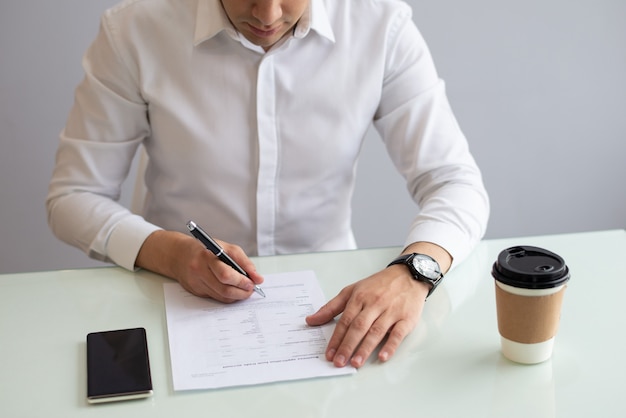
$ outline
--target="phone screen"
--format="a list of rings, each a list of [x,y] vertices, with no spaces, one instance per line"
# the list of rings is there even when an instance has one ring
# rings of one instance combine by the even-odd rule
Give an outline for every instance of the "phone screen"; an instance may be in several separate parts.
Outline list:
[[[87,337],[87,398],[90,403],[106,402],[146,397],[152,395],[152,387],[146,333],[145,328],[128,329],[89,333]]]

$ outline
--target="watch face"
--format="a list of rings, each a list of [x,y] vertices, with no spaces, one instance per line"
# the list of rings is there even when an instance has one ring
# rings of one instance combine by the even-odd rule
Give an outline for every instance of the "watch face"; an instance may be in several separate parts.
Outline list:
[[[420,254],[416,254],[412,260],[413,265],[417,272],[429,279],[437,279],[441,276],[441,272],[438,264],[435,260],[430,257]]]

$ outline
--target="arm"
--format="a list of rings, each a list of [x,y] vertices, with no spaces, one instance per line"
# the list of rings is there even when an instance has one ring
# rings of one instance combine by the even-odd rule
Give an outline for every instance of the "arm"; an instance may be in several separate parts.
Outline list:
[[[91,257],[105,261],[110,261],[130,270],[141,267],[177,280],[189,291],[200,296],[209,296],[225,302],[244,298],[250,295],[251,281],[222,263],[193,238],[185,234],[164,230],[133,213],[118,203],[122,184],[127,176],[137,149],[143,143],[150,145],[155,134],[154,119],[148,116],[150,107],[142,83],[150,69],[140,69],[141,61],[134,52],[134,45],[144,45],[143,39],[130,39],[127,32],[117,27],[119,20],[112,17],[118,11],[112,10],[103,16],[99,33],[85,55],[83,62],[85,77],[76,90],[75,101],[60,139],[55,168],[50,184],[47,205],[49,224],[58,238],[85,251]],[[250,261],[239,248],[225,245],[230,253],[258,284],[262,281]]]
[[[374,122],[396,167],[406,180],[408,189],[420,209],[410,229],[404,253],[417,252],[427,254],[437,260],[443,272],[463,260],[484,234],[489,211],[488,199],[478,167],[470,153],[467,142],[454,117],[447,100],[443,82],[439,80],[426,45],[408,16],[404,15],[397,36],[389,41],[390,48],[386,63],[386,71],[380,103]],[[394,265],[345,288],[326,305],[306,319],[309,325],[318,325],[329,321],[341,314],[326,351],[326,358],[340,368],[349,363],[356,367],[362,366],[378,344],[388,336],[378,355],[379,360],[386,361],[392,356],[402,341],[416,326],[421,316],[428,290],[427,285],[414,280],[405,266]]]
[[[147,116],[147,106],[139,91],[136,71],[120,55],[114,45],[114,40],[108,29],[105,16],[97,37],[86,53],[83,62],[85,77],[75,91],[75,100],[64,129],[61,134],[53,173],[46,202],[50,227],[58,238],[86,252],[90,257],[105,261],[111,261],[128,269],[133,269],[137,251],[147,236],[159,228],[128,210],[118,203],[122,184],[127,176],[138,147],[150,134],[150,127]]]

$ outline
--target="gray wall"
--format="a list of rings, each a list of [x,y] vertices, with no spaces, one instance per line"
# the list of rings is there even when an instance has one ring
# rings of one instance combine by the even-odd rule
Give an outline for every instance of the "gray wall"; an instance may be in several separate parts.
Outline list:
[[[626,177],[626,5],[623,0],[537,0],[517,1],[411,0],[416,21],[429,44],[442,77],[446,80],[450,100],[484,175],[493,202],[488,238],[582,231],[626,227],[626,195],[623,184]],[[82,77],[80,58],[96,32],[100,13],[117,0],[32,0],[1,0],[0,11],[0,273],[44,270],[101,265],[52,237],[46,223],[44,202],[58,137],[73,99],[73,89]],[[401,244],[414,209],[400,178],[393,170],[375,133],[369,134],[360,166],[360,179],[354,200],[354,223],[359,244],[364,247]],[[129,180],[123,200],[128,204],[133,183]]]

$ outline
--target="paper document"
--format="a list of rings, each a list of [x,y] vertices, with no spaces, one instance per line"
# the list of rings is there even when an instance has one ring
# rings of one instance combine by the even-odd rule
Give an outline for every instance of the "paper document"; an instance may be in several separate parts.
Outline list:
[[[226,304],[191,295],[177,283],[164,283],[164,290],[174,390],[205,389],[256,384],[316,377],[342,375],[357,372],[351,367],[337,368],[325,359],[324,353],[334,327],[334,322],[320,327],[308,327],[304,317],[313,313],[326,302],[314,272],[305,271],[266,275],[262,286],[267,298],[254,293],[249,299],[231,304]]]

